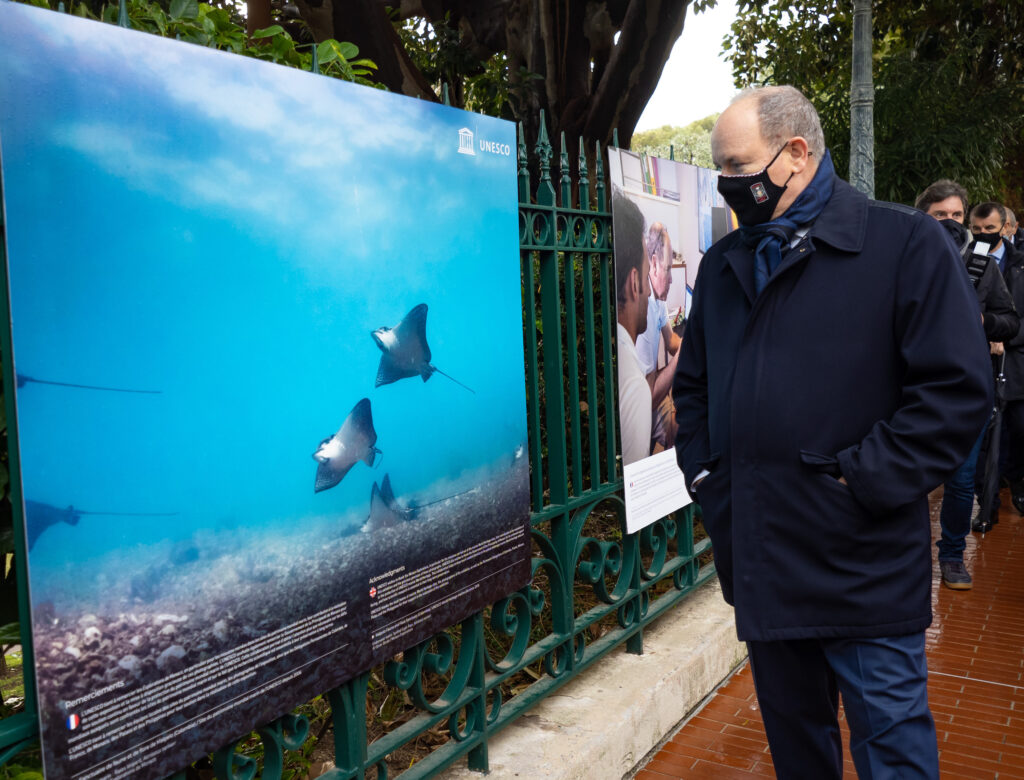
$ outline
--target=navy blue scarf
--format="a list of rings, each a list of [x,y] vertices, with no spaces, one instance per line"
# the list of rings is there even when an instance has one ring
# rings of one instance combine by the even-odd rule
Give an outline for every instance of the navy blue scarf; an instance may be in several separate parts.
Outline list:
[[[817,218],[832,195],[835,173],[830,154],[827,149],[813,179],[784,214],[769,222],[740,228],[743,243],[755,252],[755,289],[759,295],[773,272],[778,268],[783,256],[783,247],[788,246],[798,227],[812,222]]]

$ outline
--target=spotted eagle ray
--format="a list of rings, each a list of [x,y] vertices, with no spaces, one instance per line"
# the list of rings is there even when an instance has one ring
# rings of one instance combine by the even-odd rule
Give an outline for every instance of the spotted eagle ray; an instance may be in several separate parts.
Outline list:
[[[383,353],[379,367],[375,386],[393,383],[401,379],[419,375],[425,383],[435,371],[441,374],[457,384],[475,394],[473,390],[431,364],[431,353],[426,338],[425,329],[428,306],[422,303],[413,308],[394,328],[382,327],[372,332],[372,337]]]
[[[163,391],[153,390],[133,389],[73,383],[50,380],[40,379],[20,373],[16,373],[16,382],[18,389],[23,388],[26,384],[31,383],[82,389],[115,392],[145,394],[161,394]]]
[[[361,529],[365,532],[370,532],[397,525],[414,519],[415,509],[411,507],[407,508],[399,504],[394,496],[389,477],[386,473],[380,486],[375,481],[371,490],[370,511],[367,521]]]
[[[318,463],[315,484],[315,492],[319,492],[335,486],[340,482],[357,461],[361,460],[370,466],[374,465],[375,457],[381,451],[374,446],[377,438],[373,425],[369,398],[363,398],[355,405],[336,434],[323,440],[313,457]]]
[[[479,486],[428,502],[415,505],[411,504],[407,507],[403,506],[396,500],[391,485],[389,475],[387,473],[379,487],[375,481],[371,491],[370,512],[366,522],[360,529],[364,532],[371,532],[398,525],[414,520],[421,509],[470,493],[478,492]]]
[[[179,513],[144,513],[93,511],[76,509],[71,505],[65,508],[56,507],[45,503],[29,500],[25,500],[28,547],[30,551],[42,533],[50,527],[61,522],[76,526],[82,516],[88,515],[95,516],[152,517],[168,517],[175,516]]]
[[[518,462],[526,455],[526,447],[525,442],[520,442],[515,448],[512,455],[510,466],[514,466]]]

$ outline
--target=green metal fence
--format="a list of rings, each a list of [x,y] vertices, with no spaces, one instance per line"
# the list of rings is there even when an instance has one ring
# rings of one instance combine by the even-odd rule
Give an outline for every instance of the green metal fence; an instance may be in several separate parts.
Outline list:
[[[446,732],[448,739],[399,774],[404,779],[426,778],[465,758],[472,769],[487,770],[489,737],[612,651],[643,652],[643,629],[713,575],[708,540],[694,541],[694,521],[700,510],[692,507],[664,518],[636,534],[626,534],[615,419],[613,339],[616,324],[610,214],[600,146],[589,171],[583,145],[573,172],[562,137],[555,184],[550,173],[553,153],[542,116],[540,137],[534,150],[540,173],[534,188],[521,129],[518,150],[520,253],[522,268],[532,499],[533,578],[530,585],[385,664],[325,694],[333,726],[335,768],[323,776],[328,780],[390,777],[387,756],[427,735]],[[217,780],[251,780],[259,770],[264,780],[282,780],[286,751],[301,750],[311,736],[308,716],[287,715],[259,729],[262,762],[239,750],[239,742],[225,747],[211,758]],[[24,711],[0,722],[0,767],[38,737],[23,565],[18,570],[27,695]],[[383,685],[400,693],[416,714],[386,734],[372,739],[367,727],[371,689]],[[16,450],[11,450],[12,473],[17,473]],[[12,441],[16,435],[13,415],[9,413]],[[1,348],[10,355],[9,333]],[[11,500],[20,504],[16,483]],[[172,780],[185,780],[184,770]]]

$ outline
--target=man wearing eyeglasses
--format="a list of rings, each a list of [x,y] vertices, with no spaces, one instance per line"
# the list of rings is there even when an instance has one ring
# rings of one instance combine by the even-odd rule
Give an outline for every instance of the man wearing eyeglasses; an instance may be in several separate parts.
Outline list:
[[[670,326],[666,301],[672,282],[672,260],[674,255],[668,229],[660,222],[653,222],[648,229],[645,244],[650,266],[649,279],[651,292],[648,302],[647,329],[636,338],[636,349],[652,395],[652,449],[664,450],[673,446],[675,437],[674,409],[670,395],[671,386],[676,368],[680,338]],[[663,343],[668,356],[664,366],[658,367]]]

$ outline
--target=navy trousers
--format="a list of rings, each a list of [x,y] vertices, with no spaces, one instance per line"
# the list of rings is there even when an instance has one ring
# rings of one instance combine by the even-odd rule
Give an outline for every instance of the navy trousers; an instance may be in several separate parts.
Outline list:
[[[979,455],[987,432],[983,430],[965,461],[944,484],[944,490],[940,514],[940,539],[936,542],[938,549],[938,560],[943,561],[963,561],[966,539],[971,530],[972,510],[975,493],[975,478]]]
[[[827,639],[748,642],[753,676],[777,778],[784,780],[827,780],[842,778],[842,749],[837,716],[840,693],[851,734],[850,750],[860,780],[880,780],[939,777],[936,730],[927,702],[927,675],[924,632],[905,636],[881,638]]]

